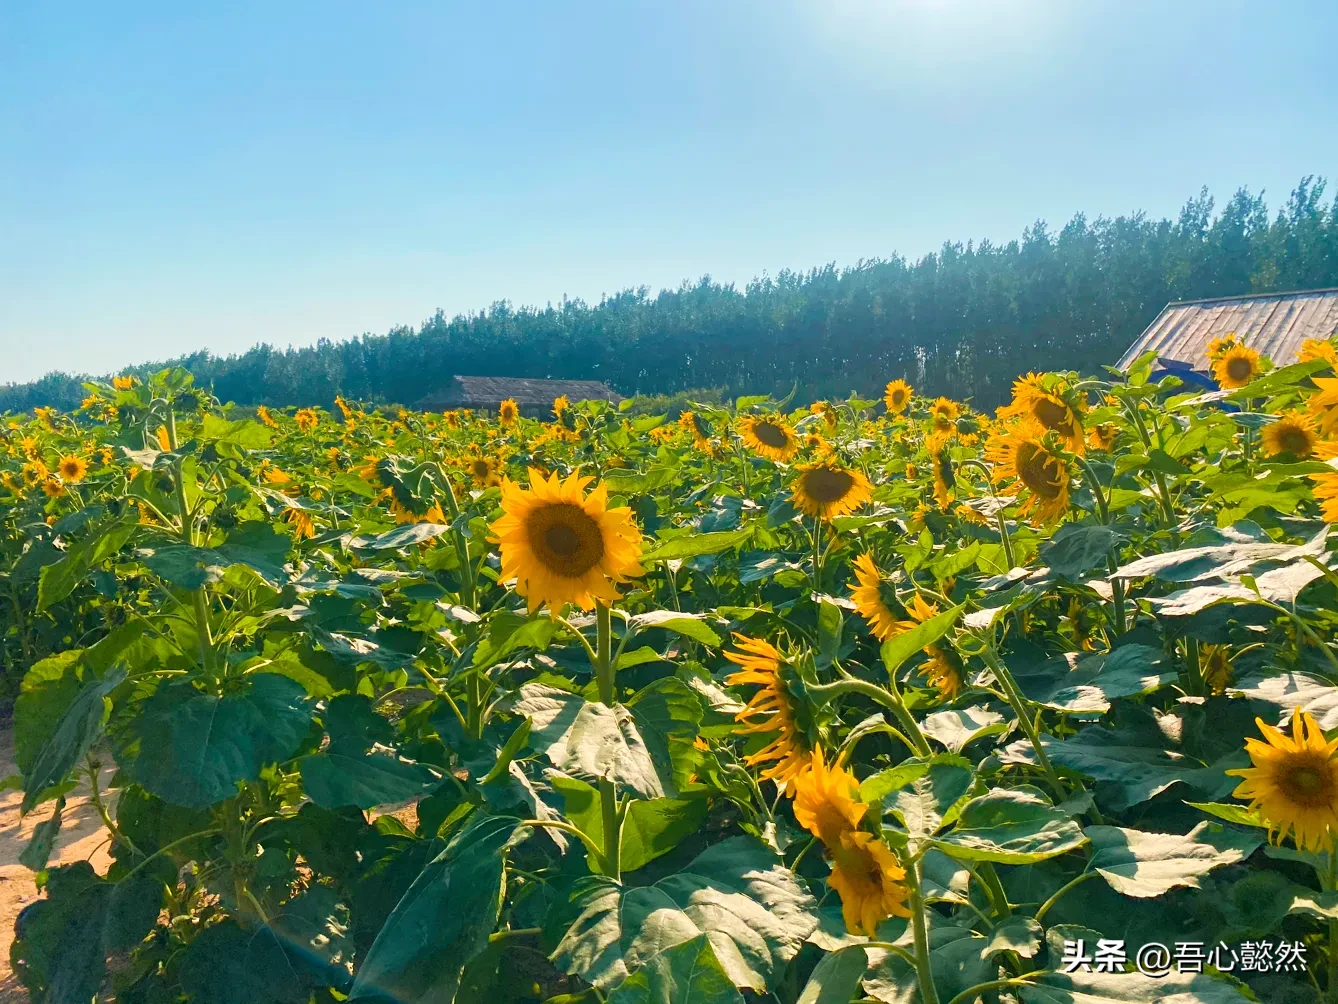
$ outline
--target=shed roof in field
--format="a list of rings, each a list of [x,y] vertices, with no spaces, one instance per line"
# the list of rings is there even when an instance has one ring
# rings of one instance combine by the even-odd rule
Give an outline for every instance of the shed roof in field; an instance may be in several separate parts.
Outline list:
[[[603,382],[591,380],[561,380],[529,378],[454,376],[444,389],[427,396],[418,405],[423,410],[440,410],[446,408],[480,408],[497,407],[503,400],[514,399],[521,409],[550,409],[555,399],[564,395],[574,403],[581,400],[603,400],[616,403],[624,399]]]
[[[1208,344],[1215,338],[1234,332],[1240,340],[1280,366],[1295,362],[1305,339],[1327,339],[1338,330],[1338,288],[1170,302],[1118,361],[1122,370],[1147,351],[1155,350],[1161,359],[1174,361],[1204,372],[1209,371]]]

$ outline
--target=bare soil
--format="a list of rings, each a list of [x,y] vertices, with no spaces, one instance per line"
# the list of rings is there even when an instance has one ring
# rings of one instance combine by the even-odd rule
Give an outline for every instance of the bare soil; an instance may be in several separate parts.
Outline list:
[[[27,994],[13,977],[10,962],[10,949],[15,919],[24,908],[41,897],[34,882],[34,874],[18,861],[37,824],[51,817],[55,803],[42,805],[25,817],[20,817],[21,792],[10,790],[0,793],[0,1004],[19,1004],[28,1000]],[[87,859],[99,874],[104,874],[111,863],[107,850],[107,835],[96,810],[89,800],[87,780],[81,787],[69,795],[50,864],[66,864]],[[13,754],[12,728],[0,728],[0,778],[17,772]],[[105,803],[111,810],[115,794],[106,792],[115,768],[109,765],[103,768],[101,782]]]

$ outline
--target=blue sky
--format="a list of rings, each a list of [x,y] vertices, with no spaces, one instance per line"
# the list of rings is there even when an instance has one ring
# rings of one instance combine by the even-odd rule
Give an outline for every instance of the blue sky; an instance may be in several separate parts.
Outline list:
[[[631,285],[672,286],[703,274],[741,283],[765,271],[935,250],[944,239],[1010,239],[1038,217],[1060,225],[1075,212],[1171,214],[1204,184],[1222,201],[1239,185],[1265,190],[1273,208],[1306,172],[1338,177],[1337,72],[1332,54],[1338,4],[936,0],[639,0],[467,3],[343,0],[209,3],[16,0],[0,8],[0,382],[31,379],[51,369],[97,372],[206,347],[215,353],[348,337],[509,299],[518,304],[600,296]]]

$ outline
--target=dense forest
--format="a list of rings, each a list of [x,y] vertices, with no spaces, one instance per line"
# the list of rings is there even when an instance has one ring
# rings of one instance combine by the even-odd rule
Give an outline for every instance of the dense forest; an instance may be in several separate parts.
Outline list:
[[[1167,301],[1338,285],[1338,199],[1324,203],[1325,181],[1307,176],[1274,216],[1261,197],[1241,189],[1218,211],[1206,189],[1186,203],[1177,219],[1153,219],[1142,213],[1112,218],[1077,215],[1057,232],[1039,221],[1010,242],[951,243],[913,262],[899,255],[754,279],[742,289],[707,278],[653,295],[647,287],[622,291],[594,305],[573,298],[541,308],[495,303],[485,311],[448,318],[440,311],[420,327],[285,350],[262,344],[240,355],[217,357],[203,351],[177,360],[224,401],[275,405],[329,403],[336,396],[413,404],[455,374],[604,379],[623,394],[672,392],[692,388],[724,388],[728,393],[786,391],[796,382],[805,398],[875,392],[891,377],[906,376],[924,393],[948,392],[990,407],[1004,398],[1015,375],[1029,370],[1094,369],[1115,360]],[[25,410],[39,404],[75,407],[84,395],[77,378],[55,373],[31,384],[0,386],[0,412]],[[126,371],[144,373],[165,365],[157,361]]]

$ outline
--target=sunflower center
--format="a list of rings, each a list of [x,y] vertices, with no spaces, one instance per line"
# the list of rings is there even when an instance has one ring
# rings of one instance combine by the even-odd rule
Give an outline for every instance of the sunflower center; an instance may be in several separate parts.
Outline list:
[[[1030,443],[1023,443],[1018,451],[1017,466],[1020,479],[1035,494],[1046,499],[1054,499],[1059,496],[1063,483],[1059,461],[1040,446]]]
[[[847,471],[825,468],[818,468],[804,474],[804,491],[811,498],[820,503],[829,504],[842,500],[854,484],[853,476]]]
[[[1278,436],[1278,442],[1283,450],[1297,456],[1306,456],[1312,451],[1311,439],[1308,433],[1303,429],[1292,426],[1283,429]]]
[[[546,506],[533,513],[528,530],[529,541],[539,562],[552,573],[566,577],[577,578],[596,566],[604,556],[603,538],[599,524],[579,506],[569,503],[559,503]]]
[[[895,407],[899,407],[904,403],[906,395],[904,391],[900,389],[897,389],[892,392],[891,397],[892,402]]]
[[[783,429],[773,423],[764,421],[756,424],[753,431],[758,440],[768,447],[781,448],[787,446],[787,438]]]
[[[1068,407],[1062,403],[1046,398],[1041,398],[1035,405],[1033,411],[1037,420],[1048,429],[1066,432],[1070,429],[1072,424],[1070,420]]]
[[[1226,367],[1227,374],[1231,380],[1240,382],[1248,380],[1254,369],[1252,361],[1247,358],[1237,357],[1229,360]]]
[[[1291,756],[1293,763],[1282,772],[1278,780],[1279,786],[1290,800],[1305,807],[1311,807],[1330,804],[1335,794],[1335,776],[1326,757],[1309,754]]]
[[[477,460],[473,462],[472,469],[473,475],[478,478],[486,477],[489,472],[489,466],[485,460]]]

